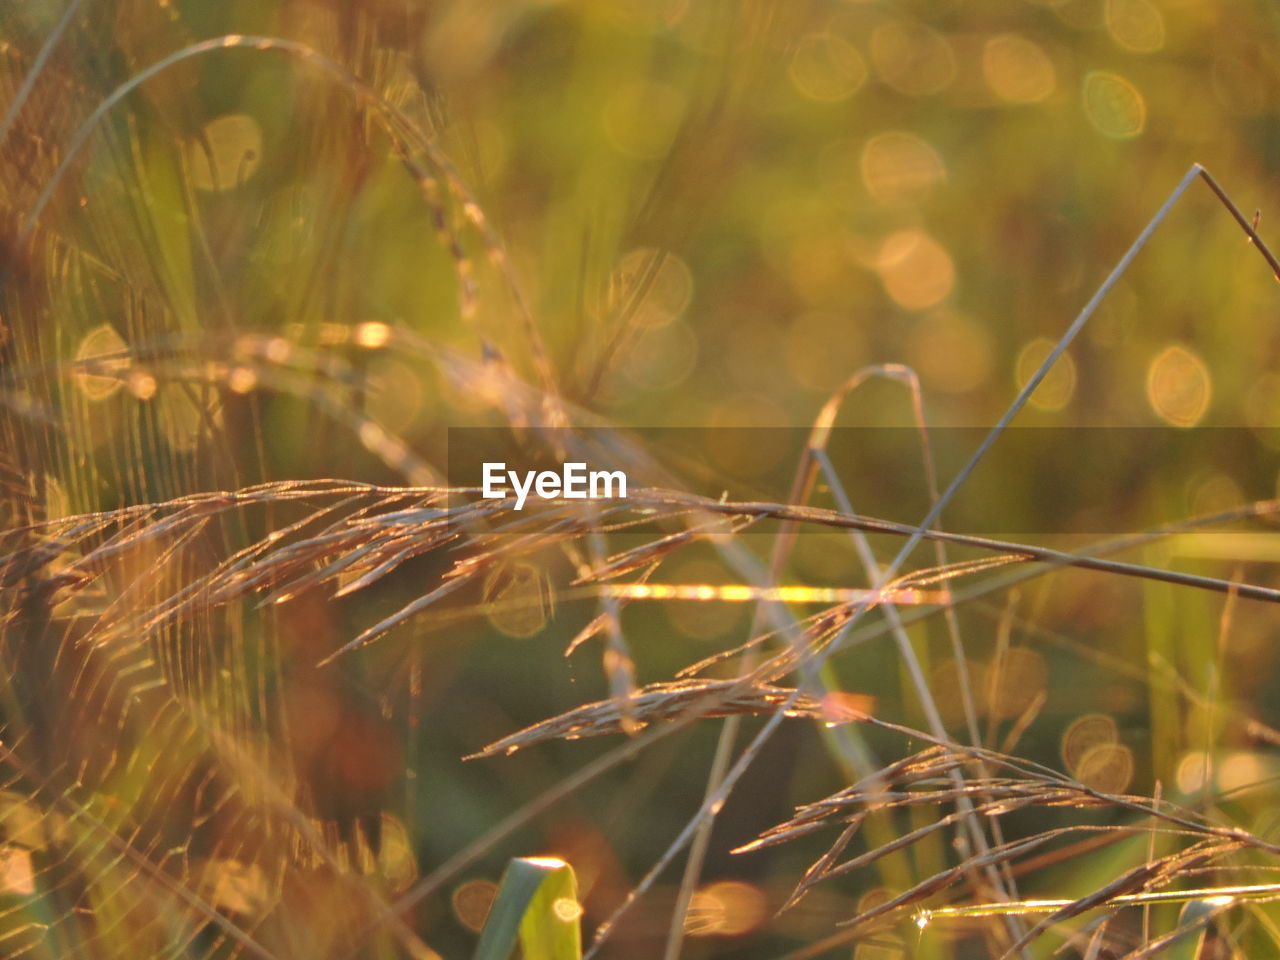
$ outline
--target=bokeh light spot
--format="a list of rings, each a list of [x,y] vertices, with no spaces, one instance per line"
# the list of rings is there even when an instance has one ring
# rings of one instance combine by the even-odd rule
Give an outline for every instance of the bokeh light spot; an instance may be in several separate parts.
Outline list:
[[[856,48],[841,36],[828,32],[806,34],[801,38],[791,59],[788,72],[792,84],[804,97],[823,102],[837,102],[848,99],[862,86],[867,76],[867,68]]]
[[[883,24],[874,30],[871,39],[871,58],[878,74],[884,82],[897,91],[910,96],[923,96],[938,93],[951,84],[956,74],[956,61],[951,45],[943,35],[920,23],[899,20]]]
[[[876,199],[885,202],[920,199],[933,185],[946,179],[946,169],[940,156],[928,142],[909,132],[894,130],[878,134],[869,139],[863,149],[861,157],[862,178],[868,192]]]
[[[158,385],[154,376],[144,371],[136,370],[130,373],[128,377],[128,386],[131,393],[138,399],[144,401],[149,400],[155,396]],[[235,384],[231,381],[230,385],[234,390]]]
[[[1089,788],[1107,793],[1119,793],[1125,791],[1132,779],[1134,768],[1134,756],[1129,747],[1116,743],[1099,743],[1088,749],[1083,755],[1073,773],[1080,782]]]
[[[1106,28],[1113,41],[1126,50],[1142,53],[1154,52],[1164,46],[1165,30],[1163,17],[1159,9],[1148,0],[1107,0],[1105,15]]]
[[[1076,389],[1077,379],[1075,363],[1069,353],[1064,353],[1049,370],[1029,400],[1033,407],[1050,412],[1061,410],[1070,402]],[[1055,342],[1045,338],[1036,338],[1026,345],[1018,356],[1016,364],[1016,379],[1018,390],[1024,388],[1054,348]]]
[[[1178,789],[1184,794],[1191,796],[1197,794],[1207,786],[1212,775],[1212,760],[1206,752],[1197,750],[1184,753],[1177,766],[1175,776]]]
[[[558,919],[564,922],[574,922],[580,918],[584,912],[582,904],[576,900],[569,898],[562,897],[554,900],[552,904],[552,910]]]
[[[1118,728],[1114,718],[1105,714],[1088,714],[1075,719],[1064,733],[1061,744],[1061,753],[1064,765],[1068,772],[1079,779],[1080,762],[1087,752],[1101,744],[1115,744],[1118,740]]]
[[[1269,764],[1261,754],[1252,751],[1242,750],[1232,752],[1222,759],[1218,767],[1216,778],[1218,788],[1223,792],[1243,791],[1270,782],[1275,773],[1273,764]]]
[[[647,327],[663,326],[678,318],[691,302],[694,287],[693,276],[684,260],[672,252],[653,248],[642,248],[631,251],[622,258],[610,278],[609,295],[609,310],[630,322]]]
[[[391,340],[391,329],[387,324],[380,322],[366,322],[357,325],[355,332],[355,341],[357,345],[369,349],[376,349],[384,346]]]
[[[186,153],[190,179],[196,189],[209,192],[224,192],[235,188],[248,181],[259,167],[262,159],[263,139],[261,129],[254,118],[246,114],[234,114],[215,118],[204,125],[201,137],[193,138],[187,142]]]
[[[943,307],[921,318],[912,331],[908,346],[910,363],[920,376],[925,387],[955,394],[971,391],[987,382],[994,367],[994,344],[989,330],[964,315]]]
[[[1205,364],[1195,353],[1180,345],[1168,346],[1153,359],[1148,369],[1147,380],[1147,398],[1156,415],[1173,426],[1190,427],[1198,423],[1208,409],[1212,394],[1211,376]]]
[[[953,263],[947,251],[925,232],[918,230],[906,230],[895,233],[886,240],[880,249],[876,267],[886,291],[896,303],[909,310],[922,310],[936,305],[951,293],[955,279]]]
[[[1045,99],[1052,94],[1056,86],[1056,74],[1051,61],[1037,44],[1016,34],[1001,34],[991,38],[984,44],[982,63],[984,79],[993,92],[1002,99],[1014,103],[1034,103]]]
[[[1043,656],[1036,651],[1022,647],[1014,647],[1005,651],[1002,657],[988,667],[987,676],[988,710],[997,719],[1007,719],[1022,715],[1047,688],[1048,669]]]
[[[1144,98],[1135,85],[1120,75],[1104,71],[1093,71],[1086,76],[1083,87],[1082,100],[1084,110],[1092,125],[1103,135],[1117,139],[1127,139],[1139,135],[1145,127],[1146,107]]]
[[[458,922],[468,929],[477,932],[483,927],[497,893],[497,885],[491,881],[478,879],[465,882],[454,890],[450,900],[454,915]]]
[[[123,386],[124,380],[119,376],[111,375],[127,371],[131,364],[130,357],[120,355],[127,353],[127,344],[110,323],[100,325],[88,333],[81,341],[73,357],[81,369],[74,374],[74,381],[86,398],[92,401],[100,401],[110,396]]]
[[[227,386],[232,392],[243,395],[251,392],[256,388],[258,381],[258,375],[252,368],[241,365],[235,365],[229,369],[227,377]]]
[[[498,630],[507,636],[524,639],[539,633],[554,615],[555,605],[553,587],[545,572],[535,564],[518,561],[499,565],[489,573],[483,586],[482,595],[487,619]]]

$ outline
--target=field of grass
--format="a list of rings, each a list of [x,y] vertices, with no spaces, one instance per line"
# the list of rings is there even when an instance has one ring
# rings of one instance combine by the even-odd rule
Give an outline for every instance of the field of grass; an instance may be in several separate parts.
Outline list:
[[[1280,209],[1280,8],[1261,0],[1025,0],[927,3],[862,0],[25,0],[0,6],[0,957],[524,958],[531,959],[1251,958],[1280,955],[1280,607],[1280,266],[1268,246]],[[482,460],[624,471],[627,493],[594,500],[483,497]]]

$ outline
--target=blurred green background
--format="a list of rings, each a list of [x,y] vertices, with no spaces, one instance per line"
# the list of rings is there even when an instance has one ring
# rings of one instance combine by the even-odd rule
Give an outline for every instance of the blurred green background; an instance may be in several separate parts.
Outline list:
[[[449,426],[493,426],[534,410],[549,382],[583,424],[807,427],[831,393],[864,364],[907,363],[918,373],[930,425],[990,426],[1192,163],[1208,167],[1267,239],[1280,218],[1280,7],[1264,0],[1063,0],[900,2],[397,0],[84,0],[45,63],[41,52],[67,7],[41,0],[0,9],[0,107],[37,78],[0,151],[5,270],[0,309],[6,464],[30,484],[38,511],[6,503],[9,525],[263,481],[327,477],[395,483],[439,478]],[[1213,792],[1271,776],[1275,759],[1249,721],[1275,722],[1276,618],[1244,603],[1222,627],[1223,599],[1066,572],[960,612],[981,704],[994,741],[1027,718],[1017,750],[1082,777],[1070,730],[1103,730],[1102,788],[1212,802]],[[506,732],[607,693],[592,653],[560,654],[594,609],[567,602],[536,632],[481,616],[425,618],[295,688],[259,666],[284,712],[320,710],[353,735],[325,734],[333,751],[390,743],[385,795],[312,801],[320,819],[386,808],[422,874],[609,744],[556,743],[500,761],[458,761]],[[1035,426],[1251,427],[1268,444],[1280,419],[1280,343],[1275,280],[1215,198],[1197,183],[1176,207],[1018,422]],[[419,908],[411,925],[449,957],[474,943],[475,908],[508,856],[557,851],[579,868],[589,923],[603,919],[697,807],[718,728],[711,722],[659,747],[550,813]],[[730,858],[725,852],[846,781],[814,730],[797,723],[773,740],[723,812],[706,877],[705,928],[692,927],[686,957],[772,957],[828,934],[885,875],[854,876],[776,920],[770,913],[821,846]],[[307,598],[245,631],[280,638],[286,663],[310,664],[415,595],[444,567],[430,560],[342,603]],[[747,610],[677,603],[628,611],[624,627],[643,682],[745,639]],[[397,111],[410,133],[394,139],[359,87],[297,51],[227,49],[181,60],[127,94],[73,153],[76,131],[111,91],[185,46],[231,33],[296,41],[341,66]],[[1276,584],[1274,539],[1185,540],[1136,560]],[[1190,476],[1128,478],[1188,517],[1260,496],[1210,457]],[[921,722],[890,645],[881,638],[836,663],[845,689],[872,694],[890,719]],[[864,582],[845,538],[802,536],[787,577],[824,586]],[[674,893],[672,870],[605,951],[615,957],[657,957]],[[1068,896],[1104,882],[1137,847],[1118,847],[1031,881],[1032,893]],[[901,386],[875,381],[851,398],[841,424],[910,426],[910,400]],[[982,940],[963,929],[899,936],[887,954],[982,956]],[[694,548],[661,568],[669,583],[723,582],[732,576],[712,549]],[[912,633],[943,701],[956,682],[940,624]],[[1275,826],[1270,801],[1249,793],[1223,815],[1264,832]],[[1017,506],[1026,489],[1016,477],[981,494]],[[567,583],[569,564],[548,554],[545,575]],[[872,737],[881,759],[899,757],[905,744]],[[906,867],[926,876],[941,847]],[[890,493],[903,480],[866,469]],[[543,365],[521,303],[546,346]],[[474,280],[474,310],[459,289]]]

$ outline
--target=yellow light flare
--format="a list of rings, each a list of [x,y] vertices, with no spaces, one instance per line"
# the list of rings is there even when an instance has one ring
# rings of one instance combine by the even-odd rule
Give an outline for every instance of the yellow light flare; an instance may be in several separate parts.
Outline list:
[[[497,886],[492,880],[474,879],[464,883],[453,891],[451,903],[455,919],[467,929],[478,932],[484,924],[497,893]]]
[[[146,401],[155,396],[158,386],[155,377],[144,371],[135,370],[130,373],[128,379],[128,386],[131,393],[139,400]]]
[[[258,381],[257,373],[251,368],[244,366],[235,366],[230,369],[227,379],[227,385],[232,392],[243,395],[251,392],[256,388]]]
[[[829,727],[868,717],[873,714],[876,703],[875,697],[865,694],[842,691],[831,691],[823,695],[821,702],[821,712],[825,723]]]
[[[1191,427],[1198,423],[1208,409],[1212,395],[1212,379],[1207,367],[1201,358],[1186,347],[1175,344],[1167,347],[1153,359],[1148,369],[1147,382],[1147,398],[1154,412],[1163,420],[1176,427]]]
[[[645,584],[604,584],[598,588],[602,596],[615,599],[741,602],[766,601],[799,604],[869,604],[892,603],[896,605],[944,605],[949,602],[949,593],[908,587],[873,589],[819,587],[792,585],[761,587],[738,584],[719,585],[703,584]]]
[[[794,87],[805,97],[822,102],[833,103],[848,99],[863,85],[868,73],[865,63],[855,47],[838,35],[829,32],[809,33],[800,39],[789,66],[788,75]]]
[[[1029,400],[1030,405],[1044,411],[1053,412],[1063,409],[1071,400],[1076,389],[1077,379],[1075,363],[1069,353],[1064,353],[1049,370]],[[1019,391],[1025,386],[1054,348],[1054,341],[1044,338],[1036,338],[1026,345],[1019,355],[1016,365],[1016,380]]]
[[[283,365],[289,360],[293,352],[293,345],[286,339],[282,337],[274,337],[269,339],[263,348],[263,356],[273,363]]]
[[[622,257],[609,280],[608,303],[611,311],[642,327],[653,328],[665,326],[679,317],[691,302],[694,287],[692,271],[683,259],[671,251],[645,247],[632,250]]]
[[[125,384],[124,373],[130,369],[132,361],[127,355],[128,347],[125,341],[111,324],[104,323],[91,331],[83,338],[77,348],[74,358],[79,368],[73,375],[75,384],[89,401],[101,401],[112,395]]]
[[[879,201],[890,202],[920,199],[933,185],[946,180],[946,169],[941,157],[932,145],[920,137],[907,131],[893,130],[877,134],[869,139],[863,147],[860,160],[861,177],[869,193]]]
[[[966,393],[984,385],[995,367],[995,343],[989,330],[966,316],[944,307],[923,316],[911,329],[908,348],[910,365],[918,371],[925,385],[950,394]]]
[[[579,919],[584,913],[584,907],[576,900],[564,897],[555,899],[552,905],[552,910],[558,919],[565,922],[573,922]]]
[[[1080,759],[1074,774],[1081,783],[1090,788],[1105,793],[1119,793],[1125,791],[1132,779],[1135,764],[1133,752],[1129,747],[1116,743],[1100,743],[1088,749]]]
[[[524,858],[527,862],[533,865],[549,869],[560,869],[568,866],[568,863],[559,857],[549,856],[537,856]]]
[[[1022,104],[1039,102],[1050,96],[1056,87],[1056,76],[1053,64],[1037,44],[1016,34],[1008,33],[992,37],[984,44],[982,63],[984,79],[995,94],[1005,101]]]
[[[1165,27],[1163,17],[1159,9],[1148,0],[1107,0],[1105,15],[1106,28],[1113,41],[1118,45],[1132,52],[1147,53],[1159,50],[1165,43]]]
[[[1060,750],[1065,767],[1074,776],[1080,778],[1079,771],[1083,757],[1095,747],[1105,744],[1114,744],[1118,742],[1118,728],[1115,720],[1110,715],[1094,713],[1081,716],[1072,722],[1063,735]]]
[[[1272,782],[1275,772],[1275,764],[1258,752],[1242,750],[1229,753],[1220,761],[1216,776],[1217,786],[1222,792],[1227,793],[1261,787]]]
[[[1178,762],[1175,775],[1175,781],[1180,792],[1188,796],[1195,796],[1208,786],[1213,774],[1213,761],[1205,751],[1193,750],[1185,753]]]
[[[1113,139],[1128,139],[1141,134],[1145,126],[1146,114],[1145,98],[1134,84],[1120,75],[1104,71],[1094,71],[1087,75],[1084,82],[1082,97],[1083,108],[1092,125],[1102,134]]]
[[[923,310],[937,305],[951,293],[954,285],[955,273],[953,262],[946,249],[924,231],[912,229],[895,232],[881,246],[876,264],[877,271],[888,295],[898,304],[908,310]]]
[[[497,630],[510,637],[524,639],[539,633],[555,615],[555,595],[545,571],[535,564],[523,561],[516,561],[493,568],[485,580],[482,593],[488,620]]]
[[[357,325],[355,332],[355,341],[357,345],[369,349],[375,349],[383,347],[390,341],[392,333],[391,329],[386,323],[370,321]]]

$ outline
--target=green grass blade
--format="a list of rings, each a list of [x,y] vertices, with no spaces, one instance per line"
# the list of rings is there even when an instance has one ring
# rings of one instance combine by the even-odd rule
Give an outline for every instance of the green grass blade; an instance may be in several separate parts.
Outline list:
[[[580,917],[581,910],[577,897],[576,878],[571,866],[556,857],[514,858],[505,871],[474,956],[474,960],[509,960],[518,936],[524,960],[581,960]]]

